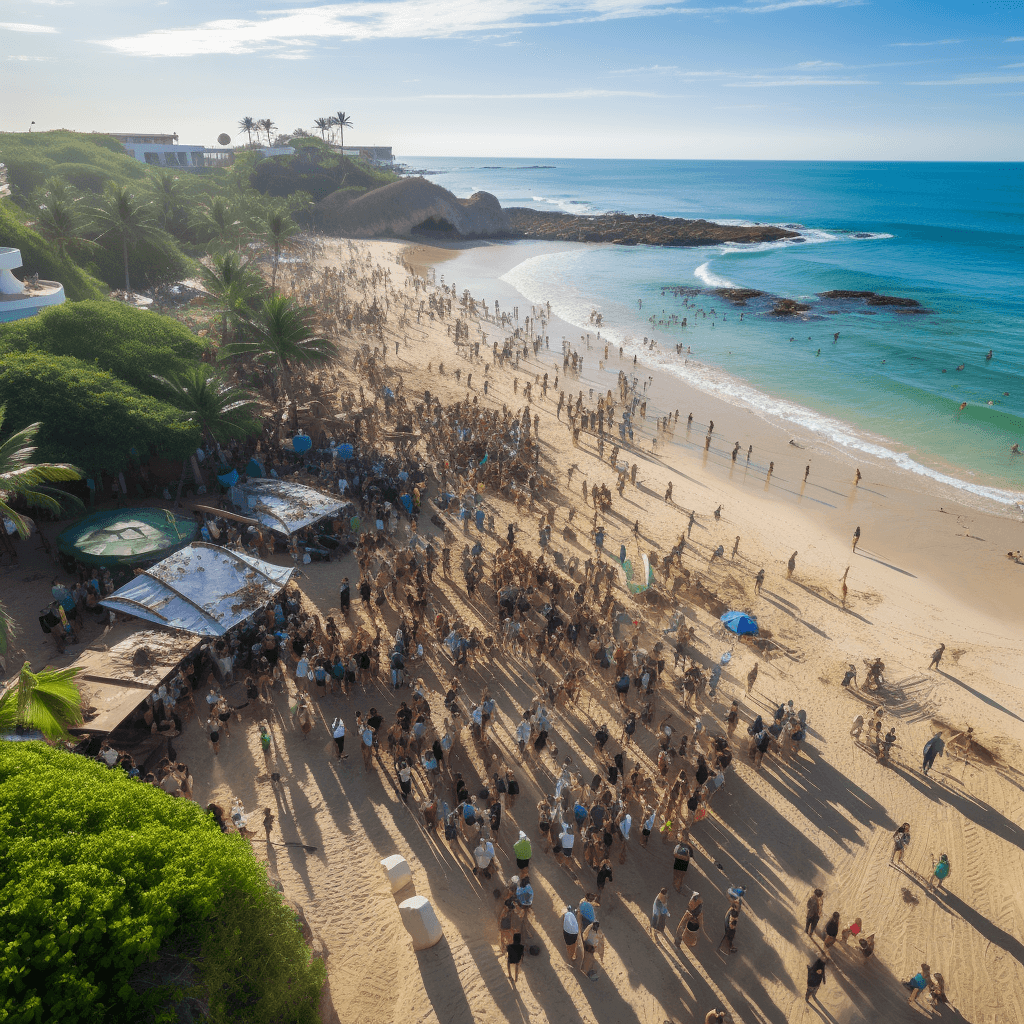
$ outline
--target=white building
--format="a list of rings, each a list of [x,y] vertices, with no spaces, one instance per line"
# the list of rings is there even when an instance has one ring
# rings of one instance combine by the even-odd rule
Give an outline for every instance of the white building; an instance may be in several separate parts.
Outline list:
[[[361,159],[374,166],[389,167],[393,166],[393,155],[391,146],[359,146],[357,147],[345,147],[342,152],[344,156],[356,159]]]
[[[177,144],[177,134],[141,133],[102,133],[108,135],[122,144],[128,154],[137,161],[153,166],[194,169],[205,167],[227,167],[234,161],[234,149],[214,149],[198,145]],[[255,150],[265,157],[295,154],[293,147],[259,147]]]
[[[46,306],[62,304],[65,300],[64,288],[60,283],[33,279],[24,283],[17,279],[12,272],[23,265],[20,250],[7,247],[0,247],[0,324],[33,316]]]

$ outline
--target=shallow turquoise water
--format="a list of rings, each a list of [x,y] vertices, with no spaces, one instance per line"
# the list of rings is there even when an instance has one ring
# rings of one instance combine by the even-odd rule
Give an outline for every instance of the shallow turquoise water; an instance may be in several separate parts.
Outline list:
[[[1020,499],[1024,490],[1024,457],[1010,454],[1011,443],[1024,443],[1024,167],[1019,164],[927,164],[740,162],[409,159],[412,164],[438,172],[429,176],[462,197],[486,189],[508,204],[591,214],[608,210],[799,226],[803,241],[750,246],[717,246],[695,249],[604,246],[529,258],[505,277],[532,302],[548,301],[562,318],[592,332],[591,310],[603,314],[602,335],[637,352],[645,335],[660,343],[653,360],[698,387],[740,400],[774,419],[790,420],[848,447],[866,449],[912,469],[1001,501]],[[773,318],[762,303],[738,309],[709,291],[726,286],[753,288],[812,305],[800,318]],[[834,289],[863,290],[918,300],[929,313],[909,316],[886,307],[819,299],[817,294]],[[686,366],[673,349],[679,342],[693,350]],[[702,289],[701,294],[674,295],[671,288]]]

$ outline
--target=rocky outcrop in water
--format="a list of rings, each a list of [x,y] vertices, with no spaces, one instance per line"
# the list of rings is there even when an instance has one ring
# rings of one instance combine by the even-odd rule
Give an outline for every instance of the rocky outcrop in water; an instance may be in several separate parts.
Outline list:
[[[645,244],[658,246],[691,247],[718,244],[723,242],[746,243],[766,242],[800,237],[799,232],[768,225],[738,226],[721,224],[700,220],[614,213],[595,216],[585,216],[520,208],[511,208],[506,211],[510,227],[510,237],[580,242],[596,242],[629,245]]]
[[[922,305],[915,299],[883,295],[870,291],[832,290],[823,293],[819,293],[819,297],[831,299],[864,299],[869,306],[892,306],[908,308],[918,308]]]
[[[797,316],[811,309],[810,305],[790,299],[782,298],[777,298],[768,315],[779,317]]]

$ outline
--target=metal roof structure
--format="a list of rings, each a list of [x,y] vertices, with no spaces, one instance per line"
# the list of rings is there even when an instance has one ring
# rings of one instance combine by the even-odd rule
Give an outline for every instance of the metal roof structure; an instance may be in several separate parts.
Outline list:
[[[293,567],[282,567],[230,549],[202,542],[194,542],[138,575],[130,582],[99,603],[117,611],[168,627],[204,636],[221,636],[265,605],[287,584],[294,571]]]
[[[293,482],[264,478],[234,485],[230,488],[229,495],[232,504],[270,529],[288,536],[305,527],[337,513],[352,502],[340,496],[336,497],[307,486]]]

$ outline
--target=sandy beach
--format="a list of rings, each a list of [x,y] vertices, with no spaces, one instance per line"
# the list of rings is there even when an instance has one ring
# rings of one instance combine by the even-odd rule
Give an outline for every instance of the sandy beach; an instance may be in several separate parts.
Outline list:
[[[688,834],[693,856],[682,895],[672,890],[672,846],[655,834],[641,848],[639,812],[599,908],[606,949],[591,979],[564,955],[561,912],[594,888],[594,871],[579,859],[565,867],[541,850],[536,804],[552,791],[566,757],[581,780],[596,772],[593,733],[606,722],[617,753],[623,718],[609,676],[589,666],[580,699],[551,710],[557,756],[521,760],[514,731],[540,684],[558,684],[553,667],[496,647],[458,678],[467,707],[488,687],[497,704],[489,764],[466,731],[451,760],[473,791],[496,771],[513,768],[523,790],[494,839],[500,870],[490,882],[473,875],[471,850],[427,829],[417,806],[428,790],[418,775],[406,805],[387,755],[364,773],[354,730],[348,760],[329,758],[330,721],[376,707],[388,723],[409,691],[393,691],[382,681],[316,702],[314,731],[305,737],[293,718],[294,689],[273,695],[273,781],[260,753],[257,721],[242,717],[215,757],[196,719],[174,742],[202,804],[238,797],[251,814],[269,805],[278,819],[277,840],[316,846],[315,852],[251,841],[286,895],[300,903],[329,951],[329,982],[338,1021],[370,1024],[489,1021],[606,1024],[702,1021],[717,1006],[737,1022],[903,1022],[926,1016],[984,1024],[1024,1021],[1024,777],[1021,773],[1024,567],[1005,558],[1020,545],[1020,522],[974,510],[920,488],[911,474],[828,447],[636,365],[647,387],[647,418],[618,459],[638,468],[620,498],[607,454],[599,461],[597,435],[584,432],[575,448],[558,392],[590,409],[634,364],[579,341],[579,329],[553,320],[544,328],[551,346],[511,367],[491,366],[491,345],[510,334],[492,320],[468,316],[470,341],[482,341],[478,360],[458,354],[449,335],[463,288],[508,312],[514,299],[507,284],[460,272],[459,251],[403,243],[327,241],[317,266],[294,283],[300,297],[325,268],[357,260],[387,272],[410,310],[423,296],[406,269],[459,286],[451,317],[388,321],[386,379],[417,401],[426,388],[445,405],[469,399],[487,408],[522,409],[524,385],[547,373],[557,387],[532,386],[543,473],[554,481],[530,512],[488,487],[481,506],[495,522],[494,533],[470,531],[433,505],[439,487],[431,480],[418,532],[439,539],[434,513],[455,533],[454,554],[479,539],[488,568],[512,521],[520,527],[516,545],[539,556],[538,520],[550,509],[554,528],[546,554],[591,559],[593,507],[583,500],[581,480],[611,488],[603,561],[626,548],[665,558],[693,522],[680,562],[690,581],[674,590],[657,568],[654,581],[666,599],[656,608],[616,587],[619,637],[638,631],[644,648],[664,641],[667,655],[651,727],[640,725],[626,758],[657,777],[657,724],[670,713],[675,730],[694,731],[671,657],[678,611],[695,630],[691,655],[706,671],[728,653],[717,695],[698,700],[697,712],[712,735],[721,735],[733,699],[741,712],[726,783]],[[499,946],[494,887],[516,872],[512,844],[521,828],[533,839],[531,936],[540,954],[526,956],[516,988],[509,983]],[[875,942],[874,957],[838,942],[816,1001],[805,1002],[806,971],[823,942],[804,934],[805,906],[816,887],[824,891],[822,924],[837,910],[843,927],[858,917]],[[446,938],[428,951],[414,953],[396,905],[378,863],[395,852],[409,860],[416,888],[437,910]],[[747,756],[747,724],[790,700],[807,714],[807,738],[796,756],[769,755],[758,771]],[[458,573],[432,580],[432,607],[494,636],[497,624],[489,574],[471,596]],[[340,578],[359,579],[352,555],[336,562],[303,566],[299,585],[320,614],[337,616]],[[417,667],[437,722],[454,666],[432,633]],[[761,652],[724,630],[696,583],[728,607],[754,614],[772,642]],[[869,721],[876,706],[898,737],[887,765],[850,734],[857,714]],[[944,977],[948,1005],[909,1004],[906,982],[925,962]],[[691,888],[701,892],[706,935],[691,950],[671,942]],[[0,570],[27,607],[46,604],[49,581],[22,568]],[[354,600],[345,636],[362,625],[395,633],[398,613]],[[364,380],[352,359],[367,338],[339,336],[338,385],[356,388]],[[732,956],[719,949],[732,885],[746,888]],[[839,685],[851,663],[861,684],[873,659],[883,660],[885,684],[877,692]],[[651,934],[651,901],[668,885],[670,916],[665,934]],[[929,775],[921,774],[924,743],[943,729],[948,747]],[[579,378],[563,373],[561,336],[566,335],[585,360]],[[890,865],[893,831],[904,821],[913,827],[903,864]],[[944,852],[954,868],[943,892],[928,888],[935,859]],[[948,740],[970,726],[976,739],[965,759]],[[371,302],[375,287],[365,277],[348,294]],[[679,409],[679,421],[662,433],[655,420]],[[37,666],[44,649],[31,638],[28,655]],[[939,643],[946,651],[937,670],[927,666]],[[561,539],[572,507],[575,541]],[[522,299],[518,326],[531,311]]]

